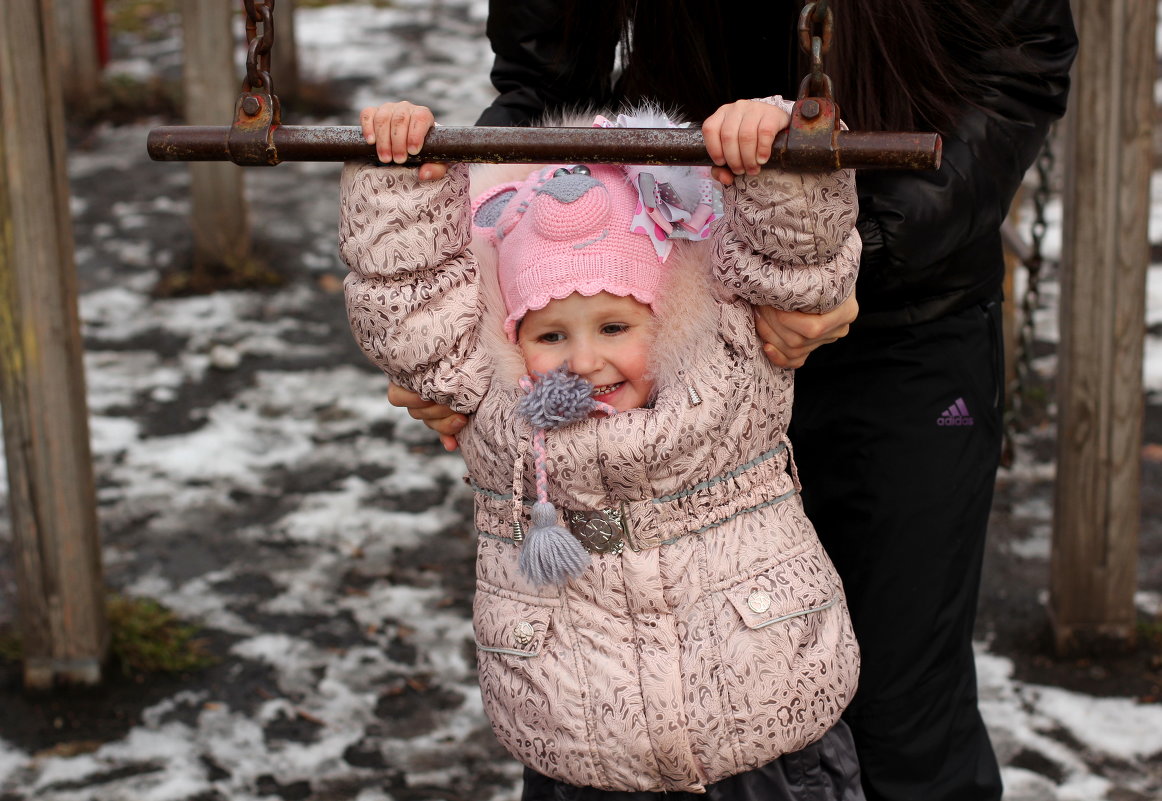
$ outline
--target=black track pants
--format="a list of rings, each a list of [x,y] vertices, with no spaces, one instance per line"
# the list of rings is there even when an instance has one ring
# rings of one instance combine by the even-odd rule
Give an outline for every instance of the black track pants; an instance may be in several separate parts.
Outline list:
[[[860,687],[844,718],[852,728],[868,801],[995,801],[1001,797],[1001,781],[995,757],[978,710],[972,638],[986,530],[1000,448],[1003,374],[999,303],[990,303],[932,322],[888,330],[853,330],[850,336],[816,351],[798,372],[791,432],[807,512],[843,579],[862,654]]]

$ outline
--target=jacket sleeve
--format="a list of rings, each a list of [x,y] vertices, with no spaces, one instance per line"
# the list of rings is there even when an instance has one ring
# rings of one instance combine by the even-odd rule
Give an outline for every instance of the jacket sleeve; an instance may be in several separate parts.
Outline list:
[[[489,76],[498,95],[478,119],[477,125],[502,126],[523,126],[544,117],[546,113],[559,112],[575,107],[591,105],[596,106],[608,101],[614,54],[612,47],[589,47],[578,53],[564,53],[565,37],[565,14],[558,0],[490,0],[486,32],[494,53],[494,62]]]
[[[470,229],[467,165],[452,166],[444,180],[420,183],[415,170],[353,162],[344,165],[340,189],[340,255],[350,270],[344,285],[348,315],[355,339],[367,357],[401,386],[466,414],[474,410],[487,387],[490,373],[477,341],[480,317],[476,263],[469,251]]]
[[[864,244],[862,282],[900,282],[902,272],[922,270],[1000,227],[1025,173],[1040,151],[1052,122],[1064,114],[1071,65],[1077,44],[1068,0],[1011,0],[1000,14],[997,24],[1016,44],[982,53],[973,58],[980,95],[975,104],[966,103],[954,129],[944,134],[941,169],[931,172],[885,171],[859,174],[860,231]]]
[[[714,269],[728,296],[746,300],[754,305],[817,313],[832,310],[847,298],[855,286],[860,260],[861,242],[855,227],[857,214],[854,170],[801,173],[765,168],[756,176],[739,176],[724,192],[724,217],[714,230]],[[792,103],[777,97],[763,100],[790,112]]]

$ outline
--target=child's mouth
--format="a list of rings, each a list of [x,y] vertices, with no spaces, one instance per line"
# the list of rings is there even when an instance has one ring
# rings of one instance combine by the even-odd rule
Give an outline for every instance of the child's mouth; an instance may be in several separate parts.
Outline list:
[[[624,382],[619,382],[612,384],[599,386],[595,386],[591,393],[593,397],[598,398],[609,395],[623,386]]]

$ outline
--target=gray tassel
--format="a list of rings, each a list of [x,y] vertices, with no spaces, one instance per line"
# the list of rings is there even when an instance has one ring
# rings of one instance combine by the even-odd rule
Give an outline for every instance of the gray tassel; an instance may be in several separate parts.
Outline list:
[[[557,514],[553,504],[546,502],[536,502],[531,509],[531,524],[520,552],[520,568],[523,575],[536,585],[564,585],[569,579],[582,575],[590,560],[589,555],[579,541],[564,527],[557,524]]]
[[[522,383],[527,393],[518,405],[517,411],[535,428],[554,429],[586,418],[596,409],[611,414],[617,410],[592,398],[593,385],[585,379],[569,371],[566,364],[543,375],[534,373],[539,379],[535,383],[527,379]]]

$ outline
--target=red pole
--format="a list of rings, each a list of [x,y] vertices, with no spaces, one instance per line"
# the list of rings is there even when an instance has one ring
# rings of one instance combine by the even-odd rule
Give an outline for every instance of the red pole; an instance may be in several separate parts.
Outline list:
[[[109,47],[107,23],[104,6],[104,0],[92,0],[92,10],[97,52],[100,67],[104,68],[109,60]]]

